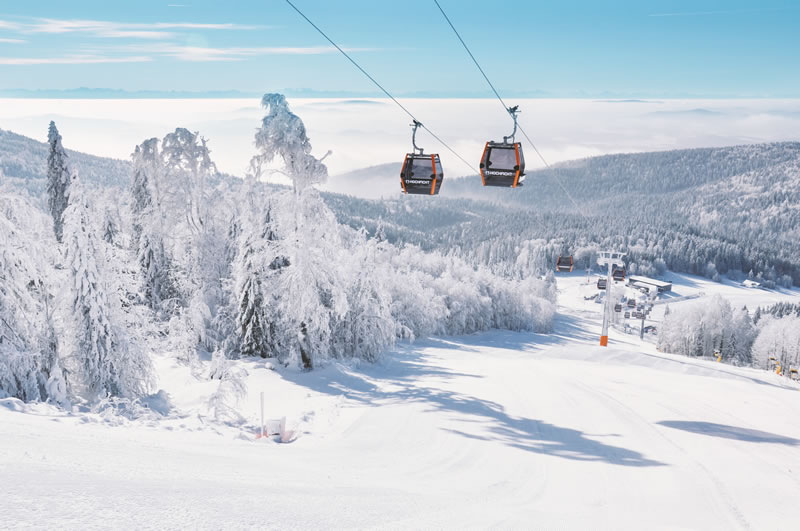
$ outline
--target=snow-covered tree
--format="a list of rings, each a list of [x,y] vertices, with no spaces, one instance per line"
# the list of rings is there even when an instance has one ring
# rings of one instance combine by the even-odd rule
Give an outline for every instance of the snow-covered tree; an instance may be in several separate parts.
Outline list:
[[[61,243],[63,230],[63,214],[69,202],[69,191],[71,176],[67,163],[67,155],[62,145],[62,139],[54,122],[50,121],[48,136],[49,151],[47,163],[47,184],[48,206],[53,219],[53,226],[57,240]]]
[[[323,183],[327,178],[327,169],[320,159],[316,159],[311,153],[312,148],[302,120],[290,110],[284,94],[265,94],[261,102],[267,113],[262,120],[262,127],[256,132],[255,141],[258,152],[251,160],[250,172],[257,177],[263,175],[269,165],[277,158],[283,162],[285,168],[283,173],[290,178],[296,192],[300,194],[310,186]]]
[[[665,318],[659,334],[658,343],[660,348],[666,351],[691,356],[711,356],[718,350],[726,362],[742,365],[751,364],[751,347],[755,334],[755,328],[746,308],[733,310],[727,300],[718,295],[714,295],[705,304],[692,304],[665,314]]]
[[[79,181],[75,179],[72,184],[69,204],[64,213],[64,234],[67,262],[71,283],[70,307],[74,333],[71,358],[75,366],[74,371],[80,378],[83,389],[89,398],[107,395],[130,397],[141,395],[149,389],[152,381],[152,371],[150,361],[144,352],[131,342],[120,313],[119,302],[116,291],[112,285],[113,280],[107,278],[105,267],[106,258],[105,243],[98,234],[88,195],[82,188]]]
[[[171,254],[174,258],[178,287],[185,305],[185,315],[198,342],[210,352],[216,349],[218,340],[212,326],[212,322],[225,298],[222,280],[230,276],[230,264],[227,260],[227,216],[219,215],[226,205],[219,197],[212,198],[211,180],[216,174],[216,167],[211,159],[206,140],[197,133],[179,128],[164,137],[161,144],[161,155],[165,185],[165,203],[171,211],[167,215],[173,237]]]
[[[257,152],[251,162],[251,172],[256,179],[265,173],[267,165],[278,159],[283,165],[282,172],[292,180],[294,193],[282,197],[283,210],[277,214],[277,228],[284,236],[282,245],[288,265],[284,268],[280,276],[281,296],[276,309],[284,325],[286,344],[291,356],[308,368],[331,356],[331,335],[335,320],[347,313],[347,298],[341,268],[336,265],[336,256],[342,254],[339,227],[333,215],[323,202],[313,185],[325,181],[328,172],[322,161],[311,155],[311,146],[301,119],[290,111],[284,96],[279,94],[266,94],[261,101],[267,112],[255,137]]]
[[[13,194],[0,184],[0,397],[13,396],[27,401],[51,399],[60,403],[66,397],[58,390],[65,390],[64,375],[58,362],[56,338],[53,325],[51,297],[46,278],[48,245],[52,240],[52,235],[42,234],[42,239],[37,238],[37,224],[43,228],[51,222],[30,203],[22,198]]]
[[[171,276],[171,260],[165,245],[165,222],[164,187],[163,165],[160,155],[158,138],[151,138],[136,147],[133,157],[134,169],[131,190],[131,210],[134,241],[138,260],[142,274],[143,297],[153,310],[161,310],[164,301],[176,297],[173,280]]]
[[[756,366],[766,369],[770,367],[770,357],[774,357],[782,367],[800,367],[800,317],[793,315],[781,318],[774,318],[770,316],[761,317],[759,332],[753,344],[753,358]]]
[[[277,235],[271,202],[267,199],[262,215],[255,215],[256,209],[251,206],[249,214],[241,220],[240,245],[233,267],[234,291],[236,310],[236,327],[240,354],[246,356],[274,357],[278,355],[280,342],[279,319],[275,312],[276,301],[279,296],[277,280],[281,269],[289,264],[281,253],[280,241]]]

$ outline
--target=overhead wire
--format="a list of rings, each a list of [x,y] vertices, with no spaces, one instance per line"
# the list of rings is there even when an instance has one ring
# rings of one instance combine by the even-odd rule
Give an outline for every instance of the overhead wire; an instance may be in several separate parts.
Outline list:
[[[510,108],[506,104],[469,48],[440,4],[438,0],[433,0],[436,5],[466,51],[500,102],[507,113],[511,114]],[[519,123],[517,123],[517,127],[524,136],[546,168],[551,174],[553,178],[561,189],[573,204],[577,212],[588,222],[589,220],[572,196],[564,186],[556,175],[556,172],[543,156],[535,144]]]
[[[474,172],[478,174],[478,170],[437,135],[419,120],[386,89],[362,67],[344,50],[337,44],[320,28],[312,21],[290,0],[285,0],[290,6],[347,59],[363,74],[388,97],[410,117],[431,135],[435,139],[466,165]]]

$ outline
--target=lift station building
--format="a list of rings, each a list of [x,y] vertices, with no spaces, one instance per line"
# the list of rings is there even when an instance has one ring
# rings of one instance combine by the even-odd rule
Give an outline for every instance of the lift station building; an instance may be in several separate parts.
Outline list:
[[[632,275],[628,277],[628,285],[633,287],[646,288],[651,291],[655,288],[658,293],[671,292],[672,290],[672,282],[663,281],[641,276]]]

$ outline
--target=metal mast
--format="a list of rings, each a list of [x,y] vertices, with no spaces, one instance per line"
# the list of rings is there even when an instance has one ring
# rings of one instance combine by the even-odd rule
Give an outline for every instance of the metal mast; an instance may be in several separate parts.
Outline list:
[[[611,302],[612,282],[613,284],[612,274],[614,266],[620,265],[624,265],[623,259],[625,253],[610,251],[601,251],[596,262],[601,266],[607,266],[606,301],[605,299],[602,328],[600,343],[601,346],[608,346],[608,331]]]

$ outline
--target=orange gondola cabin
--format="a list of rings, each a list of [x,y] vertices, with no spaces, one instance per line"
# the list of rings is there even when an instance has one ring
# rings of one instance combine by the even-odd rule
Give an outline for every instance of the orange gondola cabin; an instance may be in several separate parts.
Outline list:
[[[559,256],[557,260],[556,269],[557,272],[573,272],[573,256]]]
[[[412,138],[413,153],[406,153],[400,174],[402,192],[407,194],[434,195],[438,194],[444,177],[441,162],[438,154],[424,154],[424,150],[416,146],[415,138],[417,129],[423,125],[414,119],[412,125],[413,129]]]

